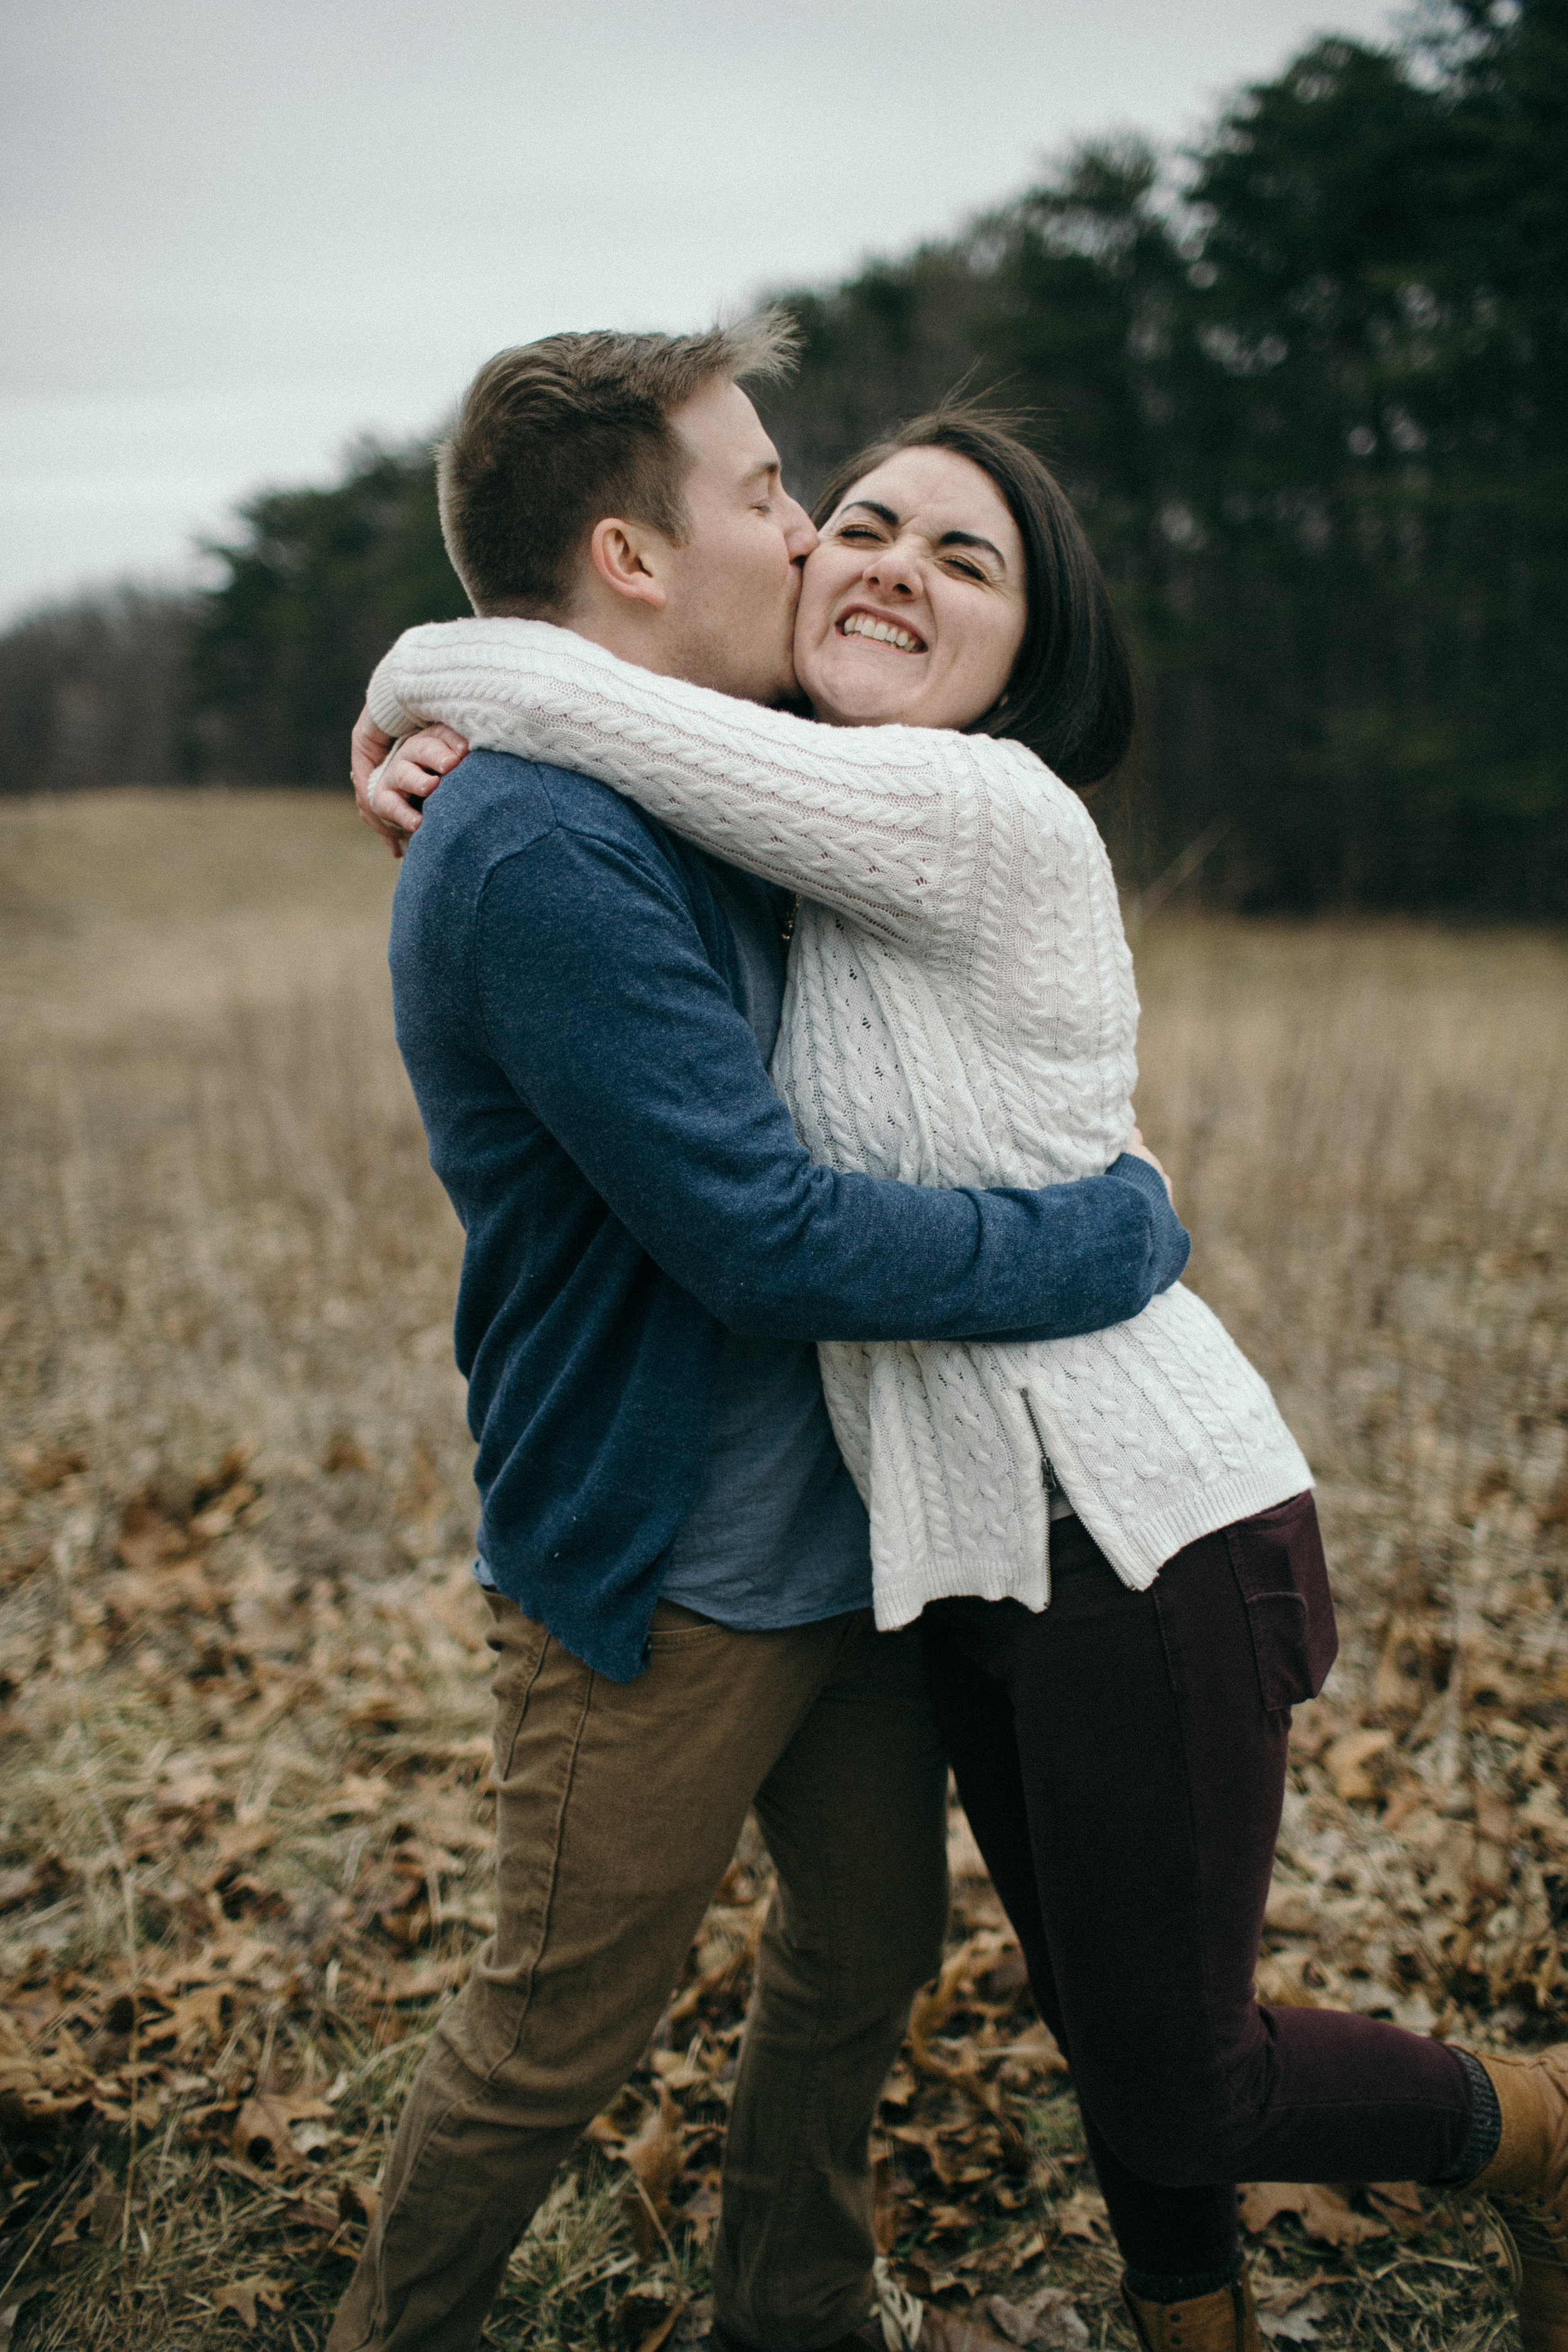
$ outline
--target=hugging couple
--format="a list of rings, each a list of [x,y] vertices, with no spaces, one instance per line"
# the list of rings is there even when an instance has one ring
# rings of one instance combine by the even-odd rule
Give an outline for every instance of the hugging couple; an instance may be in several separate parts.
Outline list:
[[[396,2130],[375,2225],[329,2341],[335,2352],[463,2352],[477,2342],[512,2250],[561,2163],[644,2053],[750,1807],[778,1869],[731,2107],[713,2279],[718,2352],[980,2352],[989,2336],[908,2294],[876,2254],[868,2137],[914,1991],[940,1965],[948,1765],[1064,2054],[1123,2263],[1126,2314],[1145,2352],[1258,2352],[1234,2184],[1414,2179],[1490,2193],[1516,2239],[1530,2352],[1568,2352],[1568,2055],[1486,2060],[1362,2015],[1258,2006],[1252,1983],[1282,1798],[1290,1707],[1320,1688],[1336,1643],[1308,1468],[1262,1381],[1179,1276],[1188,1243],[1132,1119],[1137,1001],[1110,866],[1080,794],[1125,754],[1134,714],[1131,667],[1101,575],[1062,488],[1000,420],[963,404],[915,422],[842,469],[807,518],[742,387],[788,365],[788,331],[767,318],[699,336],[562,335],[499,355],[475,379],[439,461],[443,530],[478,618],[410,631],[377,669],[354,742],[361,805],[405,858],[390,946],[399,1039],[440,1174],[467,1232],[455,1334],[479,1449],[479,1561],[496,1654],[497,1928],[436,2032]]]

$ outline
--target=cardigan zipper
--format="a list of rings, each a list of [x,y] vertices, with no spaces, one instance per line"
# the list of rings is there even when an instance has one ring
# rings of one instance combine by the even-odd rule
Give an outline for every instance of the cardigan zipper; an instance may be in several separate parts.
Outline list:
[[[1051,1529],[1050,1501],[1052,1496],[1060,1491],[1031,1394],[1026,1388],[1021,1388],[1020,1394],[1040,1452],[1042,1484],[1047,1498],[1046,1510],[1044,1574],[1044,1601],[1048,1606],[1051,1594]]]
[[[1057,1495],[1061,1489],[1049,1456],[1044,1433],[1041,1429],[1030,1391],[1026,1388],[1019,1391],[1040,1451],[1043,1486],[1047,1495]]]

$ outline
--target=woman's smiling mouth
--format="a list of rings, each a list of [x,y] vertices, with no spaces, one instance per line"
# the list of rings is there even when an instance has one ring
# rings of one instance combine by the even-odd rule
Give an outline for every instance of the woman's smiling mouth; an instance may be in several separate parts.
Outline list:
[[[837,633],[843,636],[860,636],[882,643],[898,651],[910,654],[924,653],[927,649],[925,643],[919,635],[898,624],[882,618],[862,609],[854,609],[837,623]]]

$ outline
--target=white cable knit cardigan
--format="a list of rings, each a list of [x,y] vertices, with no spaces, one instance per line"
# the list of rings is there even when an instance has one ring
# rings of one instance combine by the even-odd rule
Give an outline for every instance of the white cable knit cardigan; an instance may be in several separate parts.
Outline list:
[[[368,705],[389,733],[443,719],[471,742],[599,778],[715,856],[802,893],[773,1078],[808,1150],[823,1164],[926,1186],[1037,1186],[1103,1172],[1131,1132],[1137,1000],[1110,862],[1081,801],[1022,745],[981,736],[897,727],[834,730],[645,671],[551,624],[500,618],[428,625],[407,632],[375,671]],[[1264,1383],[1206,1307],[1178,1284],[1128,1323],[1089,1336],[1046,1343],[824,1343],[819,1355],[835,1433],[870,1512],[878,1625],[896,1628],[941,1596],[1011,1597],[1037,1611],[1050,1596],[1045,1456],[1079,1516],[1129,1586],[1143,1589],[1183,1545],[1308,1488],[1311,1475]]]

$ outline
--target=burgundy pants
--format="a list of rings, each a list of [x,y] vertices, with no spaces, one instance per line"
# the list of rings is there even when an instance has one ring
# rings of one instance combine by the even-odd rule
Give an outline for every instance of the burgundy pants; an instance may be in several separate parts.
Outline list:
[[[1307,1495],[1185,1548],[1142,1594],[1127,1589],[1077,1519],[1052,1527],[1052,1601],[1039,1615],[1013,1601],[944,1601],[921,1620],[939,1721],[974,1834],[1022,1947],[1039,2008],[1069,2061],[1097,2171],[1123,2258],[1142,2271],[1194,2273],[1221,2267],[1235,2254],[1237,2181],[1430,2180],[1453,2167],[1469,2126],[1472,2095],[1463,2063],[1439,2042],[1356,2014],[1258,2005],[1253,1979],[1281,1810],[1291,1705],[1315,1695],[1335,1654],[1333,1617],[1313,1502]]]

